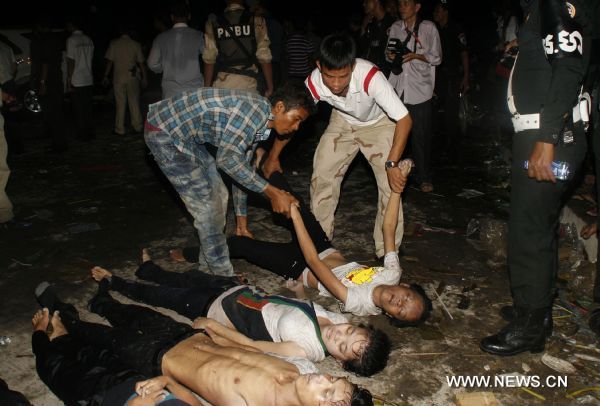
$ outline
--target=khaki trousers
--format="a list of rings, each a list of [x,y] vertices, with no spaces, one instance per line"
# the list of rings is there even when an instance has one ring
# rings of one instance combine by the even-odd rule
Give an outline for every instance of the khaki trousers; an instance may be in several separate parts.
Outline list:
[[[135,132],[142,132],[142,116],[140,108],[140,80],[134,77],[132,77],[125,80],[113,83],[114,89],[116,115],[115,120],[115,131],[121,134],[125,134],[125,119],[126,107],[129,106],[129,110],[131,121],[131,125]]]
[[[13,218],[13,206],[5,191],[8,180],[10,174],[10,170],[7,164],[7,157],[8,149],[4,131],[4,120],[2,115],[0,113],[0,223],[7,222]]]
[[[374,124],[366,126],[357,126],[349,124],[334,108],[328,126],[321,138],[314,155],[313,168],[310,191],[311,195],[311,210],[327,235],[331,240],[334,229],[334,215],[339,199],[341,183],[349,166],[359,151],[366,157],[372,169],[376,179],[378,189],[377,214],[373,234],[377,256],[384,256],[383,234],[382,227],[385,210],[391,193],[384,165],[392,145],[396,125],[386,116]],[[403,234],[403,220],[402,203],[400,206],[395,241],[397,250],[401,242]]]
[[[248,76],[229,73],[219,72],[216,79],[213,84],[213,87],[217,88],[234,89],[243,90],[254,93],[258,94],[257,85],[257,80],[253,78]]]

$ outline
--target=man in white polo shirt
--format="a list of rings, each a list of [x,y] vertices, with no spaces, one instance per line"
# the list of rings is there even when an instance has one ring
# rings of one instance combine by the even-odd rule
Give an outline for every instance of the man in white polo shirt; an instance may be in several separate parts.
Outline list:
[[[75,133],[78,138],[85,140],[89,140],[94,138],[94,131],[92,117],[93,89],[93,83],[92,62],[94,47],[92,40],[80,30],[80,24],[72,21],[67,24],[67,28],[71,35],[67,40],[66,47],[67,66],[68,70],[67,77],[67,84],[68,88],[72,93],[72,104],[75,123]]]
[[[373,169],[378,188],[378,210],[373,235],[377,257],[383,257],[384,251],[382,228],[384,211],[390,196],[390,190],[401,193],[407,180],[397,166],[405,147],[412,122],[407,110],[382,72],[373,64],[365,60],[356,58],[356,46],[351,37],[344,34],[333,34],[324,38],[321,44],[317,68],[309,76],[305,82],[315,101],[324,101],[333,106],[329,125],[322,136],[314,156],[311,184],[311,210],[327,235],[331,240],[334,229],[334,215],[339,199],[341,183],[348,168],[359,151],[363,154]],[[287,141],[276,140],[262,169],[268,178],[273,171],[281,171],[278,156]],[[402,208],[400,204],[398,225],[395,238],[396,250],[400,244],[403,233],[403,221]]]

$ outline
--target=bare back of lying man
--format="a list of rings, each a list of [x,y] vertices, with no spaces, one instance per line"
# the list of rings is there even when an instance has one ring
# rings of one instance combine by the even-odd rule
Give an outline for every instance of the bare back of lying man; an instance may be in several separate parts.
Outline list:
[[[238,348],[219,346],[204,334],[197,334],[173,346],[163,357],[161,366],[164,374],[172,377],[192,390],[214,405],[334,405],[352,405],[355,392],[362,391],[345,379],[317,374],[301,375],[296,366],[288,362],[261,353]]]

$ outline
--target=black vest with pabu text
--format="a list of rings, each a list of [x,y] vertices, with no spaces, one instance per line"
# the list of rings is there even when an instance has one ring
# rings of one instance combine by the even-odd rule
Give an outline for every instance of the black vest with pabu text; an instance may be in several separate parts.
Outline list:
[[[255,76],[256,74],[251,68],[257,64],[256,55],[255,57],[256,49],[255,24],[252,14],[246,10],[234,10],[232,11],[227,11],[223,14],[219,15],[213,23],[214,35],[218,50],[217,65],[217,71]]]

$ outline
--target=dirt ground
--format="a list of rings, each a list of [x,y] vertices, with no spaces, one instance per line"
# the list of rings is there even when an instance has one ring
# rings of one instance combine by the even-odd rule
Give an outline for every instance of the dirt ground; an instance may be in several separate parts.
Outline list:
[[[351,381],[365,386],[386,404],[449,405],[468,392],[490,392],[503,405],[538,404],[600,404],[598,391],[577,391],[600,386],[600,349],[597,337],[587,328],[586,313],[591,307],[592,272],[596,269],[566,237],[561,239],[561,298],[556,300],[554,333],[545,349],[548,354],[569,362],[575,368],[568,373],[554,371],[542,362],[542,354],[523,354],[502,359],[479,351],[479,340],[503,326],[497,310],[510,302],[504,252],[508,197],[506,162],[508,142],[483,125],[470,131],[456,156],[450,159],[442,148],[435,151],[434,193],[426,194],[409,187],[403,195],[405,235],[400,253],[404,282],[421,283],[435,303],[431,318],[421,327],[396,329],[382,316],[368,318],[352,317],[354,321],[371,323],[384,329],[393,340],[393,351],[386,370],[368,379],[349,375]],[[16,221],[0,227],[0,335],[9,336],[12,343],[0,347],[0,375],[12,389],[23,392],[35,405],[54,405],[60,402],[37,378],[30,346],[31,316],[38,307],[32,292],[43,279],[55,285],[64,300],[75,304],[86,320],[105,322],[85,308],[97,285],[88,274],[93,265],[101,265],[120,275],[132,278],[143,247],[149,247],[154,259],[167,269],[183,271],[193,266],[170,262],[168,250],[195,242],[195,231],[187,214],[149,156],[141,136],[111,136],[112,115],[108,107],[97,113],[97,139],[88,143],[73,140],[66,155],[53,155],[44,152],[45,139],[25,138],[25,153],[10,158],[12,173],[7,190],[16,208]],[[368,166],[359,158],[344,182],[340,205],[337,212],[334,244],[349,258],[368,265],[376,265],[371,237],[376,209],[376,187]],[[313,153],[322,124],[310,126],[295,142],[282,164],[291,184],[307,198]],[[252,199],[248,219],[256,237],[284,241],[290,237],[286,229],[273,224],[266,200]],[[241,260],[235,260],[236,271],[246,274],[250,281],[273,293],[286,293],[283,280]],[[493,387],[495,376],[515,374],[539,378],[544,387]],[[449,386],[448,378],[463,376],[492,377],[491,387]],[[570,204],[583,220],[592,221],[585,214],[589,204],[581,200],[572,200]],[[318,365],[323,371],[348,375],[330,358]],[[557,378],[567,376],[567,386],[551,387]],[[336,310],[334,302],[317,297],[316,301]],[[479,398],[473,405],[486,404]],[[486,230],[495,231],[487,238]],[[119,300],[129,301],[115,293]],[[180,320],[187,320],[166,311]]]

